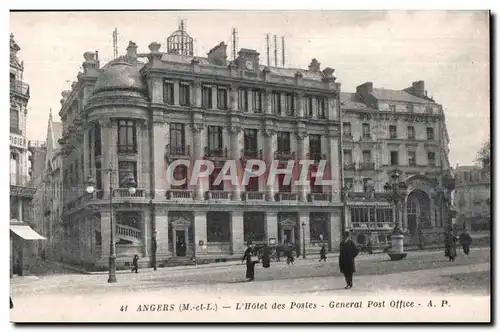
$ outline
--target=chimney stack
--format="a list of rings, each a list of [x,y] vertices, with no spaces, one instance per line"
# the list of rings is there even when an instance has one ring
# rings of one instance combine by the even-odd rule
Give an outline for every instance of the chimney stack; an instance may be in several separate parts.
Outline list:
[[[426,95],[425,84],[423,80],[421,80],[412,83],[412,90],[414,95],[421,97],[426,97]]]
[[[223,42],[221,42],[210,50],[207,54],[208,60],[211,63],[217,65],[225,65],[227,61],[227,45]]]
[[[130,62],[131,64],[135,64],[137,60],[137,45],[133,41],[129,41],[129,44],[126,50],[127,52],[126,56],[129,63]]]

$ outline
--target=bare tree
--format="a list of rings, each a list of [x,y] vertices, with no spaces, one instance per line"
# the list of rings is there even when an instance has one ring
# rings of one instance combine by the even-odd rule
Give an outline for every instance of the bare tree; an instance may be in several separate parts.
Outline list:
[[[476,158],[476,162],[484,168],[488,170],[490,169],[491,159],[491,142],[489,139],[488,141],[484,143],[480,150],[478,152]]]

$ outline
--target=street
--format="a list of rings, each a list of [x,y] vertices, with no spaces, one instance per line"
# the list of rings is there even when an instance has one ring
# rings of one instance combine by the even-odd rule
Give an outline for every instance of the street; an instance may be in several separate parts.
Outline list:
[[[455,262],[448,262],[442,251],[410,252],[406,260],[394,262],[389,261],[387,255],[381,254],[360,256],[356,263],[357,270],[354,281],[354,289],[344,290],[344,280],[338,270],[338,260],[330,258],[325,264],[313,259],[298,259],[295,265],[287,266],[285,262],[273,263],[269,269],[264,269],[258,264],[256,270],[256,281],[247,283],[244,278],[245,265],[224,264],[193,267],[163,268],[157,271],[143,270],[137,274],[120,272],[117,276],[118,282],[114,284],[107,284],[107,274],[86,275],[78,274],[65,274],[49,276],[16,278],[11,282],[11,295],[16,306],[11,312],[11,317],[15,320],[27,319],[26,313],[31,317],[52,317],[58,308],[68,314],[67,308],[83,308],[104,303],[129,302],[157,299],[162,303],[167,299],[199,299],[216,294],[218,298],[240,296],[307,296],[384,294],[393,292],[482,296],[490,296],[490,249],[474,249],[469,256],[459,255]]]

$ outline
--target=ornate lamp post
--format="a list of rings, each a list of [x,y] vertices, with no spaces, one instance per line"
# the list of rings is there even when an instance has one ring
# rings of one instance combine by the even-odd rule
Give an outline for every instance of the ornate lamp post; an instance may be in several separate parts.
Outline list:
[[[113,202],[112,200],[114,192],[112,186],[112,176],[116,171],[110,167],[110,168],[103,170],[109,174],[109,198],[110,220],[110,242],[109,265],[109,272],[108,283],[113,283],[117,282],[116,275],[116,245],[115,232],[116,228],[114,224],[113,215]],[[136,191],[136,183],[132,175],[129,175],[126,180],[126,184],[128,188],[130,195],[135,195]],[[86,190],[88,194],[93,194],[95,190],[95,184],[91,178],[88,179],[87,184]]]
[[[388,195],[387,200],[395,205],[395,226],[392,233],[391,238],[392,247],[390,252],[387,252],[392,260],[399,260],[403,259],[408,255],[404,251],[403,247],[404,243],[404,236],[401,228],[402,210],[407,188],[406,184],[400,180],[401,173],[397,170],[393,170],[389,175],[390,181],[385,184],[384,189]]]
[[[301,225],[302,227],[302,237],[303,241],[302,246],[302,254],[304,260],[306,258],[306,254],[305,243],[306,243],[305,236],[305,227],[306,223],[303,221]]]

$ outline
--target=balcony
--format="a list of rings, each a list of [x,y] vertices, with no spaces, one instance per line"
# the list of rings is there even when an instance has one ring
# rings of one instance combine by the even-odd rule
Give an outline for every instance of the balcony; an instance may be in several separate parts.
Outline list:
[[[313,160],[315,164],[317,164],[322,160],[326,160],[326,154],[317,153],[317,152],[315,153],[311,153],[309,156],[309,158]]]
[[[352,228],[356,230],[379,230],[377,231],[384,230],[389,231],[393,229],[395,223],[391,222],[370,222],[372,223],[364,222],[360,222],[358,223],[352,223]]]
[[[242,193],[242,200],[247,201],[265,201],[265,192],[249,191],[247,191]]]
[[[362,162],[360,163],[359,164],[359,169],[362,170],[375,170],[375,163],[373,162]]]
[[[29,85],[21,81],[17,80],[11,80],[10,83],[10,92],[13,92],[26,97],[29,97]]]
[[[193,198],[193,194],[191,190],[185,189],[171,189],[166,192],[166,198],[169,200],[192,200]]]
[[[136,189],[136,191],[133,195],[131,194],[130,193],[128,188],[117,188],[119,189],[115,189],[113,193],[113,197],[124,198],[145,198],[145,190],[143,189]]]
[[[359,140],[362,141],[371,141],[372,139],[372,138],[371,134],[365,134],[361,135]]]
[[[298,200],[298,193],[290,192],[281,192],[275,194],[275,200],[278,202],[297,202]]]
[[[331,199],[331,194],[325,193],[312,193],[308,195],[310,197],[308,197],[309,202],[329,202]]]
[[[343,138],[347,140],[352,140],[353,138],[352,134],[349,132],[348,133],[344,132],[343,134]]]
[[[243,155],[246,159],[257,158],[259,155],[259,150],[254,150],[248,149],[243,151]]]
[[[355,164],[354,162],[344,162],[344,170],[348,170],[353,171],[356,169]]]
[[[230,200],[231,196],[231,192],[227,191],[226,191],[211,190],[206,192],[206,199],[209,200],[218,201],[222,200],[226,201]]]
[[[168,161],[172,159],[176,159],[185,158],[189,156],[191,152],[190,151],[190,145],[184,146],[185,145],[179,146],[174,146],[166,145],[165,159]]]
[[[20,131],[20,130],[16,133],[13,132],[13,128],[11,128],[10,139],[10,146],[19,148],[24,149],[25,149],[27,148],[27,144],[28,142],[25,137],[22,136],[22,131]]]
[[[288,151],[276,151],[274,156],[276,160],[282,161],[286,161],[291,160],[295,158],[295,153]]]

